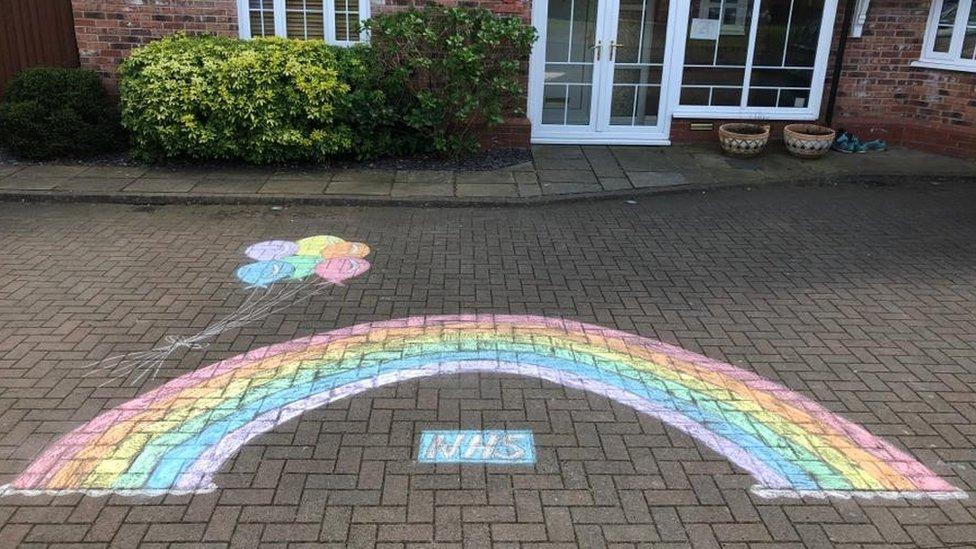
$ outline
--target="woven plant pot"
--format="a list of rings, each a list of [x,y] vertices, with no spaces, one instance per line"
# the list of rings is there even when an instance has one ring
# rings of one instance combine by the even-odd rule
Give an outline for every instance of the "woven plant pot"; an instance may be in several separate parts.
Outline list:
[[[789,124],[783,130],[784,142],[789,152],[797,157],[811,159],[819,158],[827,154],[835,140],[836,132],[830,128],[813,124]]]
[[[751,157],[756,156],[763,152],[769,140],[770,126],[748,123],[728,123],[719,126],[719,138],[722,149],[726,154],[736,157]]]

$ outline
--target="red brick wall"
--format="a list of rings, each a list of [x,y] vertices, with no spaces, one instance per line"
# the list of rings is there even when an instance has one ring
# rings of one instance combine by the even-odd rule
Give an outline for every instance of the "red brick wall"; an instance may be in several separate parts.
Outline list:
[[[927,0],[872,0],[862,38],[853,38],[849,41],[840,82],[834,126],[853,130],[866,137],[878,137],[916,148],[961,156],[976,153],[976,74],[914,67],[909,64],[920,57],[925,27],[931,3]]]
[[[863,38],[849,40],[833,126],[852,130],[865,138],[882,137],[893,143],[958,155],[973,154],[976,147],[976,74],[910,67],[910,62],[919,58],[930,0],[872,0]],[[81,65],[101,71],[110,85],[115,85],[115,66],[133,48],[155,38],[178,31],[191,33],[208,32],[234,36],[237,32],[236,0],[72,0]],[[532,3],[528,0],[485,0],[471,3],[502,13],[519,15],[528,22]],[[672,126],[674,141],[696,141],[714,138],[707,132],[692,132],[687,128],[692,121],[675,119]],[[499,133],[497,142],[522,143],[528,130],[525,124],[516,124]],[[422,4],[413,0],[373,0],[373,14]],[[845,3],[841,2],[835,41]],[[456,0],[440,0],[444,5],[457,4]],[[829,74],[824,93],[829,92]]]
[[[204,32],[237,36],[237,10],[235,0],[72,0],[75,23],[75,32],[78,44],[81,66],[100,71],[109,87],[114,87],[116,80],[115,69],[120,60],[126,56],[130,50],[153,39],[179,31],[183,31],[191,34]]]

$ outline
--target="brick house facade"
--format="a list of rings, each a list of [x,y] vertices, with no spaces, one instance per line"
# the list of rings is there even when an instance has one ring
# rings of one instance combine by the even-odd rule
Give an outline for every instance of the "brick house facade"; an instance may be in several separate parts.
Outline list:
[[[917,0],[875,0],[868,14],[863,37],[849,40],[838,91],[837,107],[834,118],[835,125],[854,129],[863,134],[877,135],[910,147],[962,156],[976,153],[976,73],[941,70],[912,66],[912,62],[920,59],[930,2]]]
[[[976,73],[912,66],[920,58],[932,0],[873,0],[865,20],[862,37],[848,38],[838,90],[832,125],[856,131],[860,136],[885,138],[891,143],[957,155],[976,153]],[[72,0],[76,36],[82,65],[99,71],[110,86],[114,85],[116,65],[131,49],[158,37],[178,31],[238,36],[239,30],[237,0]],[[525,120],[513,120],[486,138],[486,144],[496,146],[527,146],[531,125]],[[706,116],[699,118],[673,117],[669,136],[673,142],[713,139],[711,133],[690,131],[692,121],[717,121]],[[492,0],[474,3],[500,13],[517,15],[528,21],[532,21],[532,6],[528,0]],[[830,94],[830,82],[845,0],[840,0],[823,96]],[[390,3],[373,0],[370,5],[372,14],[404,8],[409,2]],[[820,111],[823,120],[827,101],[823,101]]]

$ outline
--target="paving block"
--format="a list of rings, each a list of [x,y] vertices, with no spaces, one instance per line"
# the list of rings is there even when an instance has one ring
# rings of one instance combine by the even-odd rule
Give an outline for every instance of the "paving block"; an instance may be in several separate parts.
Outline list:
[[[399,183],[434,184],[449,184],[454,182],[454,172],[449,170],[397,170],[395,182]]]
[[[322,180],[317,181],[313,180],[294,180],[277,179],[270,180],[262,185],[259,192],[263,194],[288,194],[315,195],[324,193],[326,188],[330,184],[326,181]]]
[[[416,183],[398,182],[393,185],[390,196],[399,198],[408,197],[454,197],[454,188],[453,184],[447,183]]]
[[[349,195],[389,196],[393,183],[389,182],[375,181],[332,181],[326,190],[326,194]]]
[[[688,179],[683,173],[675,172],[661,172],[656,171],[652,172],[627,172],[627,176],[635,188],[662,187],[669,187],[685,185],[689,183]]]
[[[514,183],[510,184],[499,184],[495,183],[489,184],[478,184],[474,183],[466,184],[459,183],[456,187],[456,195],[459,197],[515,197],[519,196],[517,187]]]

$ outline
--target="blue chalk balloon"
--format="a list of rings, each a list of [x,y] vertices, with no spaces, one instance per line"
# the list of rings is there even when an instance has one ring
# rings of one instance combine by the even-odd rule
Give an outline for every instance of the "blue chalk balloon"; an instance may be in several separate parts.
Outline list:
[[[264,287],[275,282],[289,278],[293,272],[295,267],[291,264],[278,260],[265,260],[245,265],[237,269],[236,274],[237,278],[246,284],[260,287]]]

